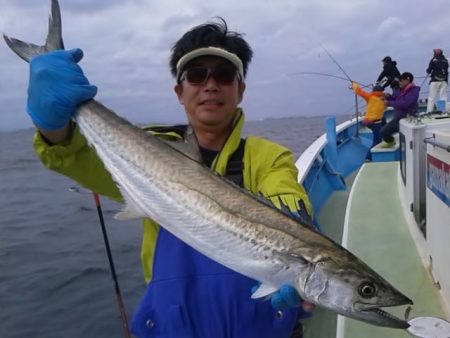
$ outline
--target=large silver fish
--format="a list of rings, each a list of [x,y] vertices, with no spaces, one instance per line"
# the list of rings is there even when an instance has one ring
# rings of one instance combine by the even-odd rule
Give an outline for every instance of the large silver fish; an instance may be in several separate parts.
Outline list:
[[[82,132],[119,185],[126,203],[122,217],[150,217],[176,236],[210,258],[238,272],[261,282],[261,286],[253,293],[252,298],[264,297],[278,290],[281,285],[287,283],[294,287],[303,299],[346,316],[377,325],[395,328],[408,328],[407,322],[391,315],[380,308],[385,307],[412,304],[412,301],[398,291],[363,262],[338,244],[299,221],[224,179],[197,161],[186,149],[190,149],[190,138],[175,147],[143,131],[117,115],[94,99],[79,106],[76,120]],[[57,0],[52,0],[52,11],[50,16],[48,37],[44,46],[39,46],[4,36],[9,47],[27,62],[35,55],[63,48],[60,11]]]

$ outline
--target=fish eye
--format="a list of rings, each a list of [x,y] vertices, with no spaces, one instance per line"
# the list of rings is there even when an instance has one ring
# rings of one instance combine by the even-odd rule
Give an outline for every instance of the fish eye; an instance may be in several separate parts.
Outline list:
[[[374,284],[373,283],[368,281],[365,281],[361,283],[358,289],[358,294],[364,298],[370,298],[374,296],[376,292],[376,288]]]

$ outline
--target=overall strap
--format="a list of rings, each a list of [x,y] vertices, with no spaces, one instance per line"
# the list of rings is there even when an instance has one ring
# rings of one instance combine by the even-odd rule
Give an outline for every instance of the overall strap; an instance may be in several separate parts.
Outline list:
[[[239,145],[237,149],[231,156],[228,162],[226,170],[224,177],[243,188],[243,172],[244,166],[243,161],[246,139],[242,138]]]

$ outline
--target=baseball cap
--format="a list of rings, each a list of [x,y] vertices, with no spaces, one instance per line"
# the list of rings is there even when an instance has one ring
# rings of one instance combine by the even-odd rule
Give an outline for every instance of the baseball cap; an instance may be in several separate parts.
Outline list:
[[[243,63],[237,55],[222,48],[216,47],[204,47],[202,48],[195,49],[187,53],[182,57],[178,61],[176,66],[177,72],[177,79],[180,77],[181,73],[186,65],[192,60],[201,56],[215,56],[223,58],[227,60],[233,64],[236,68],[239,74],[241,79],[244,79]]]
[[[405,72],[401,74],[399,78],[401,80],[406,79],[410,81],[411,82],[413,82],[414,77],[413,76],[410,72]]]
[[[392,58],[390,56],[386,56],[381,60],[384,62],[388,62],[392,61]]]

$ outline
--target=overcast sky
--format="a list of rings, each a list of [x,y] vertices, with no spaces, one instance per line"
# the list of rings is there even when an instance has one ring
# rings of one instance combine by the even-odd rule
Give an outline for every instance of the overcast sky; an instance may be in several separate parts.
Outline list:
[[[348,88],[349,82],[325,76],[299,74],[303,72],[316,72],[346,77],[323,49],[323,45],[352,79],[365,84],[373,83],[381,70],[383,57],[389,55],[396,61],[401,72],[410,71],[418,78],[415,83],[421,85],[433,48],[442,48],[445,54],[449,49],[450,21],[448,16],[449,0],[416,1],[406,0],[229,0],[225,1],[177,0],[60,0],[63,26],[63,36],[66,48],[80,47],[86,54],[80,64],[91,82],[99,87],[97,99],[113,110],[135,123],[185,122],[184,112],[173,91],[174,81],[169,73],[168,60],[171,46],[184,32],[217,16],[223,17],[231,30],[243,33],[254,51],[254,58],[249,68],[246,93],[242,105],[249,120],[280,117],[349,114],[354,113],[354,96]],[[10,51],[2,39],[0,43],[0,131],[28,128],[32,124],[24,110],[29,66]],[[47,31],[47,22],[51,0],[0,0],[0,31],[12,37],[43,45]],[[426,82],[422,87],[422,96],[429,90]]]

